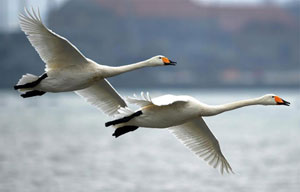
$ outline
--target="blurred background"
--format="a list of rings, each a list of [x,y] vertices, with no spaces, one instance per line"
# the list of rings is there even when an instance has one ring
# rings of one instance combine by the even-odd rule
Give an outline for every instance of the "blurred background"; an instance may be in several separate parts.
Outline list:
[[[23,11],[24,6],[40,7],[46,25],[54,31],[68,39],[81,50],[83,54],[99,63],[109,65],[120,65],[132,63],[149,58],[155,55],[162,54],[178,62],[176,68],[145,69],[122,75],[119,79],[114,78],[110,81],[117,87],[177,87],[271,87],[300,87],[300,5],[299,1],[249,0],[240,2],[232,0],[205,1],[187,0],[90,0],[86,1],[76,0],[69,1],[55,0],[34,1],[14,0],[1,0],[0,19],[0,64],[1,78],[0,87],[7,88],[12,86],[22,74],[28,72],[40,75],[43,71],[43,64],[38,55],[31,47],[23,32],[21,32],[18,23],[18,11]]]
[[[86,0],[0,0],[0,173],[0,191],[10,192],[61,191],[147,191],[246,191],[300,191],[300,185],[300,95],[300,0],[294,0]],[[236,174],[223,176],[187,150],[166,130],[140,129],[117,139],[111,137],[113,130],[104,127],[104,123],[110,119],[72,93],[47,94],[41,97],[22,99],[12,87],[24,73],[40,74],[44,73],[44,64],[21,31],[18,22],[18,13],[23,11],[24,7],[39,7],[44,23],[53,31],[67,38],[87,57],[101,64],[116,66],[128,64],[147,59],[155,55],[162,54],[179,63],[174,67],[145,68],[108,79],[123,96],[128,96],[141,91],[149,91],[153,97],[164,94],[190,95],[208,104],[221,104],[241,99],[257,97],[267,93],[274,93],[291,102],[291,107],[275,106],[271,107],[255,106],[241,109],[205,119],[208,125],[219,141],[223,152]]]

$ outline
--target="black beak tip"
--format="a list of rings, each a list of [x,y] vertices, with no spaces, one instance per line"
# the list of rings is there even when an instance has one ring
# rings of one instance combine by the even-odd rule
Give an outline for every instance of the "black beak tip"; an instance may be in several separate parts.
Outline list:
[[[282,102],[281,105],[290,106],[290,102],[283,100],[283,104]]]
[[[165,65],[171,65],[175,66],[177,63],[177,62],[169,60],[171,62],[169,63],[165,63]]]

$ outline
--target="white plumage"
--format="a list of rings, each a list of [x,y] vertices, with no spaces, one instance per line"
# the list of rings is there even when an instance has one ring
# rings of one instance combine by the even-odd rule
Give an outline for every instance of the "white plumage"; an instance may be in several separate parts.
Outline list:
[[[20,14],[20,26],[21,28],[27,36],[30,42],[46,65],[45,68],[46,73],[40,77],[31,74],[27,74],[20,79],[15,88],[22,92],[27,92],[21,95],[23,97],[29,97],[43,94],[46,92],[55,92],[76,91],[76,93],[86,98],[91,103],[95,104],[109,114],[112,114],[117,111],[118,106],[126,106],[125,102],[121,99],[119,95],[111,86],[105,78],[115,76],[130,71],[145,67],[171,65],[175,65],[176,63],[161,55],[155,56],[147,60],[132,64],[118,67],[112,67],[99,64],[87,58],[71,43],[65,38],[55,33],[43,25],[39,10],[37,13],[33,10],[31,12],[26,9],[25,10],[26,15]],[[95,93],[97,96],[98,100],[94,102]],[[101,97],[102,101],[99,100]]]
[[[215,168],[219,167],[221,173],[223,174],[224,170],[228,173],[233,171],[229,164],[223,155],[220,148],[219,143],[202,118],[198,117],[188,122],[174,127],[168,128],[170,132],[174,134],[177,139],[181,141],[184,145],[196,155],[202,158]]]
[[[79,50],[65,38],[60,36],[47,28],[42,22],[39,10],[37,14],[33,9],[31,14],[26,8],[25,10],[27,16],[20,14],[20,26],[21,28],[27,36],[30,42],[39,54],[41,58],[46,64],[46,71],[57,68],[61,68],[68,67],[74,65],[81,65],[89,63]]]
[[[27,15],[20,15],[20,26],[27,36],[32,45],[46,64],[45,70],[47,75],[41,79],[37,76],[29,74],[23,75],[15,88],[23,92],[32,91],[37,91],[38,95],[44,92],[53,92],[74,91],[88,102],[94,105],[108,115],[117,115],[120,119],[110,122],[106,125],[113,125],[117,128],[116,131],[126,128],[125,131],[115,134],[116,137],[130,131],[133,131],[139,127],[154,128],[168,128],[184,145],[198,156],[202,158],[215,168],[219,167],[221,172],[232,172],[232,169],[222,153],[220,148],[219,143],[207,126],[202,117],[215,115],[227,111],[250,105],[289,105],[290,103],[277,96],[270,94],[257,98],[235,102],[227,104],[213,106],[202,103],[190,96],[183,96],[165,95],[158,97],[152,99],[149,94],[142,93],[140,98],[135,96],[128,98],[128,102],[138,105],[141,107],[138,111],[132,111],[121,97],[105,78],[109,77],[140,68],[150,66],[156,66],[171,65],[176,63],[163,56],[156,56],[144,61],[129,65],[118,67],[112,67],[101,65],[87,58],[73,45],[66,39],[56,34],[44,26],[39,13],[25,11]],[[26,84],[35,85],[31,87]],[[37,92],[28,95],[32,96]],[[35,80],[39,82],[34,84]]]
[[[106,79],[104,79],[87,88],[80,90],[74,92],[76,93],[82,97],[89,103],[96,106],[97,108],[101,110],[106,114],[111,116],[117,113],[118,109],[122,107],[126,107],[127,106],[123,99],[122,98]]]
[[[233,172],[231,167],[221,151],[219,143],[204,121],[202,117],[216,115],[226,111],[231,110],[250,105],[288,105],[290,103],[272,94],[268,94],[258,98],[244,100],[222,105],[208,105],[200,102],[194,98],[189,96],[185,96],[165,95],[151,99],[150,95],[148,94],[141,93],[141,98],[139,98],[135,95],[127,99],[128,103],[138,104],[141,108],[134,112],[126,108],[128,107],[119,109],[120,115],[122,115],[119,119],[106,123],[106,126],[114,125],[117,129],[113,135],[117,137],[130,131],[134,131],[137,127],[156,128],[167,128],[172,133],[189,149],[198,156],[202,158],[215,168],[219,167],[221,174],[225,171],[228,173]],[[123,131],[117,131],[119,130],[126,129]]]

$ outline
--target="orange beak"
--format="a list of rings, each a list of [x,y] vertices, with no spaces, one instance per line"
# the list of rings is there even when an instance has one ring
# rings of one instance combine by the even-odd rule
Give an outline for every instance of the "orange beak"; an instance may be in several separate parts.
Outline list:
[[[162,59],[165,64],[170,63],[170,61],[167,57],[163,57]]]
[[[278,105],[284,105],[289,106],[290,104],[290,102],[284,100],[277,96],[274,96],[275,100]]]
[[[175,62],[170,60],[166,57],[163,57],[162,60],[163,61],[165,65],[174,65],[177,63]]]

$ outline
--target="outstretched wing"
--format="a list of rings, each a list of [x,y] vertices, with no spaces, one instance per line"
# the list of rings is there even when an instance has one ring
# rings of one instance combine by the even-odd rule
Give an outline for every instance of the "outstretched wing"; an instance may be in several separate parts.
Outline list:
[[[36,50],[40,56],[42,60],[46,63],[46,70],[55,68],[59,67],[63,67],[73,65],[77,65],[87,63],[86,59],[79,50],[66,39],[58,35],[47,28],[42,22],[39,11],[36,13],[32,8],[32,14],[25,8],[26,15],[20,14],[19,19],[21,28],[27,36],[29,40],[32,45]]]
[[[151,105],[164,106],[172,104],[176,102],[186,102],[189,100],[188,96],[183,96],[167,95],[160,96],[152,99],[147,91],[146,95],[142,92],[141,91],[141,96],[140,98],[135,95],[135,93],[133,97],[128,97],[127,99],[128,103],[136,104],[137,105],[141,107],[143,107]]]
[[[127,106],[125,102],[122,98],[106,79],[104,79],[97,82],[91,86],[87,88],[80,90],[74,92],[82,97],[89,103],[96,106],[99,109],[108,115],[112,116],[116,114],[120,108],[121,107],[125,107]]]
[[[218,142],[217,140],[204,121],[201,117],[200,117],[178,126],[168,128],[170,132],[174,134],[186,147],[198,156],[202,158],[215,168],[219,167],[222,175],[225,169],[227,173],[233,173],[232,169],[222,153]]]
[[[152,100],[150,96],[148,91],[145,96],[144,92],[141,92],[141,96],[140,98],[134,94],[133,97],[127,97],[126,101],[129,103],[138,105],[138,106],[142,107],[154,104],[152,102]]]

